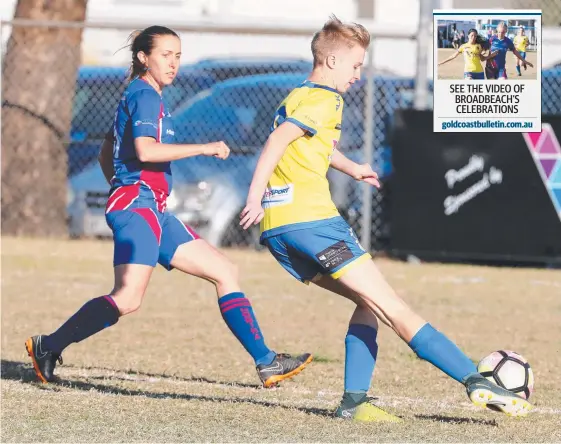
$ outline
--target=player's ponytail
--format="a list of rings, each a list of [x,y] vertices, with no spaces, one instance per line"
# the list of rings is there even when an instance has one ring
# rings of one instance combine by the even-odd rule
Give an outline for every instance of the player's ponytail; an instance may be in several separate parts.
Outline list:
[[[143,65],[138,58],[138,52],[135,53],[133,49],[134,42],[135,42],[142,32],[142,30],[134,30],[129,36],[127,40],[127,47],[131,49],[132,55],[132,60],[129,68],[127,81],[130,81],[138,76],[144,69]]]
[[[172,35],[179,38],[176,32],[166,27],[160,26],[152,26],[142,30],[138,30],[131,33],[128,39],[128,46],[130,49],[132,54],[132,58],[128,76],[128,81],[133,80],[147,70],[147,67],[142,63],[138,57],[138,53],[142,51],[148,56],[151,52],[154,46],[155,37],[166,35]]]
[[[490,43],[488,39],[482,36],[478,35],[476,39],[476,43],[480,45],[483,50],[489,50],[490,48]]]

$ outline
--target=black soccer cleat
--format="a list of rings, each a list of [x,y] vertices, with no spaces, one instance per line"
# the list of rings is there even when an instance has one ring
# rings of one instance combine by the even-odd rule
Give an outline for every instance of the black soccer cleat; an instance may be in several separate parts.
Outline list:
[[[298,374],[313,360],[313,356],[309,353],[307,353],[294,357],[288,354],[282,353],[276,355],[273,361],[269,364],[261,364],[256,367],[259,376],[265,388],[269,388],[275,386],[277,383],[290,378]]]
[[[37,376],[43,383],[51,382],[55,379],[54,374],[54,370],[58,359],[59,364],[63,364],[62,356],[51,351],[43,349],[42,344],[43,335],[31,336],[26,340],[25,345],[27,351],[32,360],[33,366]]]

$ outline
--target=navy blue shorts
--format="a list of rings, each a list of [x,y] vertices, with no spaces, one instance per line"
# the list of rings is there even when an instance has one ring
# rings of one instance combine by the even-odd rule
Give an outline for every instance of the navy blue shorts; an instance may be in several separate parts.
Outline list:
[[[199,238],[195,231],[183,223],[175,216],[167,211],[163,213],[151,208],[135,208],[131,209],[112,211],[106,214],[106,221],[113,232],[114,242],[114,266],[125,264],[141,264],[155,267],[159,263],[169,271],[173,268],[170,263],[178,247],[183,244]]]
[[[336,217],[323,221],[319,221],[311,226],[307,223],[307,228],[297,229],[264,238],[263,242],[276,259],[292,276],[301,281],[307,283],[322,275],[329,275],[335,279],[342,276],[353,266],[364,261],[371,259],[371,255],[361,246],[353,230],[342,217]]]
[[[486,68],[485,74],[486,74],[487,79],[505,79],[509,78],[507,76],[506,67],[498,68],[500,67],[493,67],[491,68]]]
[[[464,72],[464,79],[484,80],[485,80],[485,77],[484,72]]]

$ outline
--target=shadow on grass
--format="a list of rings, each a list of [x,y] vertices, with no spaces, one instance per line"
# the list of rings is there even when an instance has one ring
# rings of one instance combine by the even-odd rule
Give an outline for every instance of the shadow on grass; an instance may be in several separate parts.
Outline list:
[[[245,403],[267,407],[282,408],[288,410],[299,411],[309,414],[325,417],[332,417],[332,411],[327,409],[290,406],[272,402],[241,397],[234,397],[230,398],[165,392],[158,393],[140,390],[132,390],[96,383],[72,380],[59,380],[49,384],[42,384],[37,382],[37,378],[32,367],[27,363],[5,360],[1,360],[1,379],[12,380],[36,384],[38,388],[57,391],[61,388],[68,388],[86,391],[95,390],[101,393],[128,396],[141,396],[153,399],[179,399],[189,401],[197,401],[233,403]],[[191,381],[206,382],[210,384],[235,385],[224,382],[219,382],[203,378],[179,378],[172,376],[134,372],[134,374],[151,377],[180,379],[184,381]],[[258,389],[260,386],[252,384],[234,384]],[[101,370],[110,370],[93,367],[90,369]],[[110,380],[115,378],[109,377],[104,377],[105,380]],[[80,367],[83,371],[87,368]],[[122,380],[125,378],[117,378]]]
[[[258,389],[262,389],[262,385],[258,384],[246,383],[232,381],[230,382],[214,380],[209,378],[204,377],[194,376],[187,378],[171,374],[160,374],[145,372],[129,369],[118,369],[96,366],[77,366],[70,364],[64,364],[65,368],[75,369],[83,371],[102,371],[137,376],[141,378],[173,379],[178,381],[187,382],[200,382],[204,383],[228,386]],[[21,380],[24,382],[32,382],[37,381],[34,371],[30,363],[17,362],[5,360],[1,360],[2,372],[2,379],[10,379]],[[114,375],[108,376],[88,376],[89,379],[101,380],[105,380],[109,379],[113,380],[132,381],[134,380],[125,377]],[[10,372],[16,372],[15,376],[19,375],[19,377],[9,377],[4,376],[5,371]]]
[[[440,422],[444,422],[454,424],[470,424],[488,426],[498,427],[499,425],[495,419],[491,420],[486,420],[484,419],[474,418],[452,417],[440,415],[415,415],[415,418],[423,420],[428,420]]]
[[[319,408],[290,406],[273,402],[243,397],[233,397],[229,398],[166,392],[154,392],[139,390],[131,390],[103,384],[72,380],[58,380],[50,384],[44,384],[38,383],[34,370],[30,364],[16,361],[1,360],[1,379],[11,380],[34,384],[40,389],[45,390],[59,391],[63,388],[67,388],[85,391],[95,390],[101,393],[128,396],[141,396],[153,399],[179,399],[187,401],[198,401],[228,403],[246,403],[265,407],[282,408],[287,410],[298,411],[308,414],[324,417],[332,418],[332,410]],[[130,370],[122,371],[113,369],[97,367],[78,367],[68,366],[68,367],[82,370],[104,371],[129,374],[149,378],[173,379],[188,382],[201,382],[211,384],[261,389],[261,385],[253,384],[223,382],[201,377],[195,377],[187,378],[170,375],[141,372]],[[497,421],[474,418],[456,417],[451,417],[440,415],[414,415],[416,419],[457,424],[470,424],[499,427]],[[87,379],[108,381],[113,380],[132,381],[117,375],[109,376],[91,376]]]

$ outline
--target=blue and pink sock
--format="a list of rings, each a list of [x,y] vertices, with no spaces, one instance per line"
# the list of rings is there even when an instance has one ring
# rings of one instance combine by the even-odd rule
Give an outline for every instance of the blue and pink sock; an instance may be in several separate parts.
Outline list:
[[[228,327],[255,361],[256,365],[265,364],[269,364],[274,360],[276,353],[270,350],[266,345],[261,331],[250,302],[242,292],[235,292],[220,297],[218,301],[220,310],[223,318]]]

